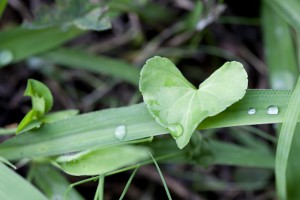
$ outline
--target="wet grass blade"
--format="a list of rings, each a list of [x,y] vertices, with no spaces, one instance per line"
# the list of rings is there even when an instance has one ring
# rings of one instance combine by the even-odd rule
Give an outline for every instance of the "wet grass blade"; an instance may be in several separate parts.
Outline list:
[[[76,116],[51,124],[46,124],[39,128],[19,135],[0,144],[0,154],[4,157],[10,160],[14,160],[28,157],[30,158],[42,156],[48,156],[106,146],[120,144],[120,141],[114,137],[114,133],[117,126],[122,125],[126,125],[127,134],[122,143],[127,141],[149,137],[168,133],[167,130],[160,126],[150,115],[144,103],[131,106],[104,110]],[[256,124],[279,123],[283,121],[285,115],[286,109],[291,93],[290,91],[268,90],[249,90],[244,98],[216,116],[208,118],[201,123],[198,129],[204,129]],[[279,109],[279,113],[275,115],[268,114],[267,111],[269,105],[276,105]],[[254,107],[257,109],[255,115],[248,115],[248,108]]]

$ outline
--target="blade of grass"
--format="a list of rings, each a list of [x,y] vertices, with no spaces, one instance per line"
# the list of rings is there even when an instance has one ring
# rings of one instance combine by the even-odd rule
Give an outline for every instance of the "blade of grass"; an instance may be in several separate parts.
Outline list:
[[[10,169],[0,162],[0,176],[2,181],[0,181],[0,199],[18,200],[23,199],[45,200],[47,200],[47,198],[28,182],[16,173]]]
[[[170,200],[172,200],[172,198],[168,189],[168,187],[165,180],[163,175],[158,164],[150,152],[149,153],[158,171],[163,184],[165,190],[168,198]]]
[[[293,43],[291,33],[288,24],[264,2],[262,5],[262,20],[265,52],[266,56],[266,60],[268,68],[270,85],[274,89],[292,89],[296,83],[298,71]]]
[[[35,164],[31,167],[33,167],[31,171],[32,171],[33,180],[37,186],[38,187],[46,194],[48,198],[53,199],[63,199],[64,193],[65,191],[68,187],[70,183],[68,182],[64,176],[51,166],[43,164]],[[78,200],[83,200],[83,198],[75,189],[71,189],[67,196],[67,199]]]
[[[297,0],[290,0],[286,1],[278,0],[265,0],[266,3],[283,18],[285,19],[287,23],[288,23],[299,31],[300,31],[300,17],[299,13],[300,9],[300,2]]]
[[[244,129],[240,129],[240,127],[233,127],[229,129],[230,131],[229,133],[238,143],[255,150],[259,150],[264,152],[271,153],[272,151],[272,150],[269,145],[265,140],[261,140],[260,138],[255,137],[255,135],[251,134],[251,132]]]
[[[168,131],[160,126],[149,113],[144,103],[131,106],[112,109],[108,109],[77,116],[51,124],[46,124],[37,129],[23,133],[0,144],[0,155],[10,160],[25,158],[54,155],[71,152],[112,145],[120,144],[120,141],[114,137],[115,128],[120,125],[125,125],[127,132],[123,142],[164,134]],[[287,104],[291,95],[290,91],[268,90],[248,90],[244,98],[227,109],[223,112],[213,117],[208,118],[201,123],[198,128],[202,129],[226,127],[244,125],[274,123],[281,123],[285,115]],[[267,114],[267,108],[271,105],[277,105],[280,112],[276,115],[271,115]],[[257,109],[256,115],[248,115],[248,109],[253,107]]]
[[[63,65],[68,67],[86,70],[93,72],[110,75],[114,76],[114,77],[123,79],[135,85],[138,85],[139,79],[139,70],[133,66],[123,61],[102,56],[98,56],[92,55],[83,51],[73,49],[61,48],[56,50],[55,50],[42,55],[42,57],[48,59],[52,62]]]
[[[3,14],[7,4],[7,0],[1,0],[0,3],[0,20],[2,16],[2,14]]]
[[[212,148],[211,147],[213,154],[214,157],[213,164],[230,165],[243,166],[247,167],[251,167],[266,168],[270,169],[274,168],[274,158],[271,154],[261,150],[256,150],[228,143],[217,141],[210,141]]]
[[[290,99],[282,126],[279,137],[276,154],[275,170],[277,191],[279,198],[283,200],[287,199],[287,195],[286,188],[287,190],[286,177],[286,173],[288,159],[292,141],[295,129],[297,124],[300,111],[300,104],[299,106],[300,98],[300,78],[299,78],[296,85],[295,89]]]
[[[299,158],[300,144],[300,134],[295,134],[294,134],[289,155],[287,167],[287,195],[288,199],[296,199],[300,198],[300,193],[299,189],[300,185],[300,174],[298,173],[299,167],[299,161],[298,156]],[[299,36],[300,31],[296,31],[296,36],[295,34],[297,41],[296,46],[298,53],[298,64],[299,62],[299,57],[300,59],[299,52],[300,47],[299,43],[300,35]],[[300,131],[300,125],[298,122],[295,131],[295,133],[299,133]],[[298,74],[294,74],[295,77]]]
[[[189,148],[181,150],[176,147],[175,143],[172,138],[166,138],[163,140],[156,140],[149,144],[157,160],[161,160],[163,162],[198,164],[200,160],[205,159],[205,165],[211,165],[215,164],[222,165],[233,166],[252,167],[270,169],[274,170],[275,156],[267,152],[260,149],[256,149],[248,148],[244,146],[234,144],[226,142],[218,141],[213,139],[209,139],[207,143],[207,148],[209,148],[209,153],[206,153],[202,147],[195,154],[198,156],[189,156],[191,149]],[[168,159],[167,155],[170,155]],[[159,159],[163,157],[165,159]]]
[[[16,128],[0,128],[0,135],[8,135],[15,134],[16,130]]]
[[[125,186],[125,187],[119,199],[119,200],[123,200],[123,199],[125,195],[128,190],[131,183],[139,168],[140,167],[136,167],[130,177],[128,181]]]
[[[289,17],[284,15],[289,15],[293,13],[285,13],[284,11],[276,10],[276,5],[281,3],[275,1],[273,6],[263,2],[262,9],[262,16],[266,56],[266,58],[269,70],[270,84],[273,89],[292,89],[296,82],[299,71],[296,61],[296,52],[291,31],[287,23],[290,19]],[[298,173],[299,165],[298,157],[300,146],[300,134],[294,134],[288,157],[286,173],[286,177],[287,199],[298,199],[300,195],[299,187],[300,183],[300,174]],[[300,132],[300,127],[296,126],[295,132]],[[279,135],[279,125],[276,130]],[[287,17],[287,22],[283,19]],[[287,4],[291,3],[290,1],[285,3]],[[273,10],[271,6],[275,7]],[[279,17],[283,16],[283,18]]]
[[[239,129],[250,132],[256,134],[256,135],[261,137],[273,143],[277,143],[277,138],[272,135],[269,134],[255,127],[251,126],[242,126],[237,128]]]
[[[104,198],[104,181],[105,177],[104,175],[100,175],[99,178],[99,180],[96,192],[94,198],[94,200],[103,200]]]
[[[19,27],[17,28],[10,29],[0,32],[0,49],[7,51],[11,53],[12,58],[11,62],[13,63],[24,59],[30,56],[42,53],[49,50],[59,46],[68,41],[84,33],[84,32],[78,29],[71,28],[67,31],[63,31],[58,28],[50,28],[38,30],[32,30],[24,29]],[[4,64],[0,66],[4,66],[9,63]]]
[[[0,156],[0,162],[1,162],[5,164],[15,170],[18,168],[15,166],[6,159]]]

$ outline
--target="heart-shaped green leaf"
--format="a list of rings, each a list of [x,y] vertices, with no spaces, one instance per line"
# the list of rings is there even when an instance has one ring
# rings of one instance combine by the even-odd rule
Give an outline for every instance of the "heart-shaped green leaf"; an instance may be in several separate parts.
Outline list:
[[[156,56],[148,60],[141,71],[140,84],[139,86],[146,104],[151,114],[157,122],[169,130],[171,134],[176,140],[177,146],[181,149],[187,145],[192,135],[199,123],[209,116],[213,116],[221,112],[244,96],[248,85],[247,74],[241,63],[237,62],[227,62],[200,85],[198,90],[183,77],[181,73],[171,61],[166,58]]]

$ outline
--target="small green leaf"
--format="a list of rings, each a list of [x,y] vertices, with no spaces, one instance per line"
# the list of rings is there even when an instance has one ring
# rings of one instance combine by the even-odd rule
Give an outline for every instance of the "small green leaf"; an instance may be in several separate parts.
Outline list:
[[[89,151],[89,150],[72,155],[65,155],[58,157],[56,161],[59,167],[65,172],[71,175],[77,176],[90,175],[94,175],[105,174],[126,166],[131,165],[149,158],[149,149],[145,147],[139,146],[135,146],[126,145],[122,146],[118,146],[103,148],[97,150]]]
[[[102,9],[99,4],[83,0],[56,0],[54,4],[50,6],[43,4],[37,9],[34,11],[35,19],[33,22],[29,22],[25,21],[23,24],[25,27],[33,29],[38,29],[56,26],[59,26],[63,28],[68,28],[73,25],[83,30],[105,30],[111,28],[110,20],[105,16],[105,9]]]
[[[229,106],[241,99],[245,94],[248,83],[247,74],[241,63],[237,62],[227,62],[219,69],[215,72],[196,89],[192,84],[187,81],[176,67],[170,60],[156,56],[148,60],[141,71],[140,84],[140,88],[145,102],[151,114],[159,124],[168,129],[171,134],[176,140],[177,146],[181,149],[187,145],[194,131],[200,123],[206,118],[217,114],[223,111]]]
[[[45,111],[40,114],[43,114],[47,112],[52,108],[53,104],[53,98],[51,92],[47,86],[37,80],[29,79],[27,85],[27,87],[24,93],[24,96],[29,96],[33,98],[40,98],[44,99],[45,102],[44,103],[44,109],[40,109],[39,106],[42,106],[39,104],[43,104],[42,102],[33,102],[36,101],[42,101],[44,100],[38,100],[36,99],[32,100],[33,106],[33,109],[38,111],[39,110],[43,110]],[[38,107],[34,107],[35,105]],[[36,103],[38,104],[35,104]]]
[[[40,82],[29,78],[26,89],[24,93],[24,96],[30,96],[31,98],[32,104],[32,108],[25,116],[20,123],[16,131],[17,134],[22,132],[27,131],[40,126],[41,124],[42,123],[38,120],[42,117],[52,108],[53,104],[53,98],[51,92],[48,88],[47,86]]]

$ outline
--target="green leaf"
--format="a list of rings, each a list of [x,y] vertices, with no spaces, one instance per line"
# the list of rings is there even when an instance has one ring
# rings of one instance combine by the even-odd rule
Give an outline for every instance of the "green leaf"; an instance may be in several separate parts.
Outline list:
[[[170,60],[156,56],[146,62],[141,72],[140,85],[140,89],[143,95],[143,98],[151,114],[159,124],[168,129],[171,134],[176,140],[177,146],[181,149],[187,145],[194,131],[197,127],[205,118],[216,115],[224,110],[229,106],[241,99],[245,94],[248,83],[247,78],[247,74],[242,65],[237,62],[227,62],[206,80],[201,84],[197,90],[192,84],[187,81],[176,67]]]
[[[37,30],[30,30],[18,27],[18,28],[7,29],[0,32],[0,57],[2,57],[2,61],[0,58],[0,68],[12,63],[22,60],[34,55],[39,54],[59,46],[68,41],[84,33],[83,31],[75,28],[70,29],[66,31],[63,31],[59,28],[52,28]],[[2,55],[4,51],[4,56]]]
[[[34,12],[35,16],[35,20],[33,22],[29,22],[25,21],[23,25],[28,28],[34,29],[38,29],[56,26],[60,26],[63,28],[69,27],[73,25],[83,30],[105,30],[111,28],[110,20],[105,16],[105,9],[101,9],[99,4],[95,4],[84,0],[56,0],[55,6],[49,6],[45,4],[41,6]]]
[[[139,146],[135,146],[125,145],[123,146],[118,146],[103,148],[97,150],[89,151],[89,150],[72,155],[64,155],[57,158],[57,163],[60,168],[65,172],[71,175],[77,176],[90,175],[95,175],[104,174],[135,163],[149,158],[149,149],[145,147]]]
[[[41,125],[38,121],[41,117],[51,109],[53,105],[53,98],[51,92],[48,88],[47,86],[40,82],[32,79],[28,79],[27,86],[23,96],[27,96],[31,97],[32,103],[32,109],[28,112],[20,123],[16,131],[16,133],[20,133],[22,131],[31,129],[37,127]]]
[[[47,200],[47,198],[39,191],[36,188],[23,178],[0,162],[0,175],[1,179],[0,184],[0,199],[11,200],[29,199],[40,200]]]
[[[37,80],[29,79],[27,85],[27,87],[24,93],[24,96],[28,96],[33,98],[32,101],[34,110],[41,111],[41,114],[43,114],[51,109],[53,105],[53,98],[51,92],[47,86]]]

